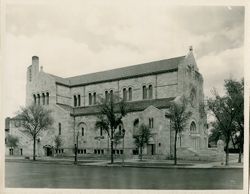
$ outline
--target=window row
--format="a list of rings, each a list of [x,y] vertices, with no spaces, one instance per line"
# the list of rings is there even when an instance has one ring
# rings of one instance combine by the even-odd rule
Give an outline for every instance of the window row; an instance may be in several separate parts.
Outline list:
[[[95,105],[97,103],[96,98],[96,92],[92,93],[89,93],[89,105]]]
[[[79,154],[86,154],[86,152],[87,154],[86,149],[78,149],[77,152]]]
[[[152,85],[146,86],[144,85],[142,89],[143,95],[142,93],[142,98],[145,99],[152,99],[153,97],[153,87]],[[124,101],[132,101],[133,95],[132,93],[133,91],[131,87],[127,88],[123,88],[122,93],[122,97]],[[92,92],[94,93],[89,93],[88,96],[89,105],[96,105],[97,103],[97,96],[96,92]],[[113,98],[114,93],[113,90],[107,91],[106,89],[105,94],[105,101],[108,101]],[[81,106],[81,96],[79,95],[74,95],[74,107]]]
[[[132,99],[132,89],[130,86],[127,90],[127,88],[123,88],[123,100],[126,101],[131,101]]]
[[[143,99],[152,99],[153,97],[153,89],[152,85],[149,85],[148,87],[144,85],[142,89],[143,95]]]
[[[122,155],[123,154],[123,150],[114,149],[113,152],[113,154]]]
[[[58,155],[58,153],[61,154],[59,153],[64,153],[64,149],[55,149],[55,151]]]
[[[49,92],[45,92],[47,93],[42,93],[41,95],[39,94],[35,95],[34,93],[33,95],[33,99],[35,104],[42,105],[49,105]]]
[[[74,107],[81,106],[81,96],[79,95],[74,95],[73,100],[74,98]]]
[[[102,149],[94,149],[94,154],[104,154],[104,150]]]

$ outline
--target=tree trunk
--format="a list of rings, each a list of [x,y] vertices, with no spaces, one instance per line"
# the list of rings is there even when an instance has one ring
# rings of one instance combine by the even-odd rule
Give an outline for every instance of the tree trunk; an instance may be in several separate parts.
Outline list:
[[[227,142],[226,145],[226,158],[225,165],[227,166],[228,165],[229,157],[229,150],[228,145],[229,147],[229,142]]]
[[[241,154],[242,156],[241,152],[242,154],[241,146],[240,144],[239,148],[239,152],[238,163],[241,163]]]
[[[177,165],[177,147],[176,149],[177,143],[177,131],[175,131],[175,136],[174,149],[174,165]]]
[[[33,137],[33,159],[35,162],[36,158],[36,137]]]
[[[114,141],[113,137],[114,139],[113,134],[113,130],[111,127],[111,164],[115,163],[114,162],[113,153],[113,142]]]

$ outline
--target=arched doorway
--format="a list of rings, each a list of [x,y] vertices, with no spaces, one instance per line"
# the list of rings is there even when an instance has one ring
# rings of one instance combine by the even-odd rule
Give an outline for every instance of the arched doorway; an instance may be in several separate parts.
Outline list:
[[[44,145],[46,146],[43,146],[45,152],[45,156],[53,156],[53,146],[49,145]]]

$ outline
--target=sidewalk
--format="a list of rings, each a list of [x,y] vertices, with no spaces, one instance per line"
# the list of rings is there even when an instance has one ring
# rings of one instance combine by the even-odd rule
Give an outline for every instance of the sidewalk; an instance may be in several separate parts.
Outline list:
[[[123,164],[121,160],[122,159],[116,159],[114,160],[114,164],[110,164],[110,160],[90,159],[85,159],[79,158],[78,161],[77,165],[80,166],[91,166],[114,167],[126,167],[149,168],[243,168],[243,163],[238,163],[237,159],[233,158],[229,161],[229,165],[227,166],[221,164],[221,162],[215,162],[195,161],[177,160],[177,165],[172,164],[175,162],[172,160],[149,160],[145,159],[141,161],[138,159],[126,159]],[[5,156],[5,161],[10,162],[26,162],[37,163],[54,164],[73,165],[74,163],[74,157],[61,158],[53,157],[37,157],[37,158],[36,162],[31,159],[24,159],[24,157],[15,157]]]

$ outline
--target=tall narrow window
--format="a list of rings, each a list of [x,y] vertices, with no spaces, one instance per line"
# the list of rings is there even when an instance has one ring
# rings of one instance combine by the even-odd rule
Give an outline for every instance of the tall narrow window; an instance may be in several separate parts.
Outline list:
[[[36,104],[36,95],[34,93],[33,97],[34,101],[34,104]]]
[[[122,127],[123,126],[119,125],[119,135],[122,135]]]
[[[129,101],[133,100],[132,99],[132,89],[131,86],[128,90],[129,94]]]
[[[58,134],[61,135],[61,123],[58,123]]]
[[[104,128],[100,127],[100,136],[103,136],[103,129]]]
[[[126,101],[127,101],[127,92],[126,88],[123,88],[123,100]]]
[[[40,104],[40,94],[37,94],[38,104],[39,106]]]
[[[146,99],[147,97],[147,90],[146,86],[143,86],[143,99]]]
[[[153,90],[152,85],[149,85],[148,91],[149,95],[148,93],[149,99],[152,99],[153,95]]]
[[[92,95],[93,94],[89,93],[89,105],[92,105]]]
[[[47,101],[47,105],[49,105],[49,92],[46,93]]]
[[[81,128],[82,136],[84,136],[84,128],[83,127]]]
[[[93,104],[96,104],[96,92],[94,92],[93,95]]]
[[[74,107],[78,106],[77,105],[77,98],[75,94],[74,96]]]
[[[105,91],[105,101],[108,101],[108,91]]]
[[[153,118],[149,118],[149,128],[153,128],[154,126],[154,122]]]
[[[110,90],[110,99],[112,102],[113,98],[113,90]]]
[[[45,95],[46,94],[42,93],[42,104],[45,105]]]
[[[81,106],[81,97],[82,96],[78,95],[78,106]]]

